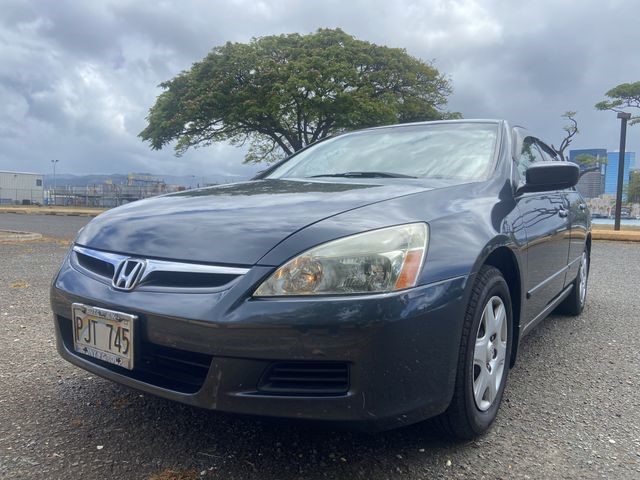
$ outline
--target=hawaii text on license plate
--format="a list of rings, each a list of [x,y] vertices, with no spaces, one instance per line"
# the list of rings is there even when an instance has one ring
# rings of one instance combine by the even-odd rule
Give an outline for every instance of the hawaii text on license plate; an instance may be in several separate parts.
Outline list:
[[[133,369],[133,344],[134,326],[138,316],[120,312],[74,303],[72,309],[74,344],[74,348],[78,352],[127,369]]]

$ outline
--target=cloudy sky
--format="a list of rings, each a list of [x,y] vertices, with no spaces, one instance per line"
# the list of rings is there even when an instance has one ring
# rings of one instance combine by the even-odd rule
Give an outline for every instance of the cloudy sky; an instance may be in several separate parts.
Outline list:
[[[577,110],[581,133],[572,146],[576,148],[603,147],[617,150],[620,125],[614,113],[594,111],[593,106],[608,89],[620,83],[640,80],[640,35],[637,24],[640,14],[640,3],[636,0],[404,0],[323,0],[228,0],[132,1],[2,0],[0,19],[0,169],[51,173],[51,159],[59,159],[58,172],[82,174],[86,173],[145,172],[182,175],[251,175],[257,168],[242,165],[243,151],[224,144],[193,150],[176,160],[171,149],[154,152],[136,136],[145,126],[145,115],[161,90],[156,86],[202,58],[212,47],[231,41],[245,42],[256,36],[294,32],[309,33],[320,27],[339,27],[360,39],[406,49],[412,55],[434,62],[438,69],[450,76],[454,88],[449,107],[467,117],[506,118],[529,127],[549,142],[557,145],[562,137],[563,111]],[[630,130],[628,149],[640,151],[640,124]]]

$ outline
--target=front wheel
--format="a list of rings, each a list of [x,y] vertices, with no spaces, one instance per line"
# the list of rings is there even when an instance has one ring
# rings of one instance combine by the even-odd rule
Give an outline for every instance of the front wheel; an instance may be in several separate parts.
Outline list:
[[[501,402],[509,371],[512,342],[512,311],[510,295],[506,281],[499,270],[490,266],[483,266],[477,275],[466,312],[463,327],[454,394],[450,406],[436,421],[445,432],[453,437],[461,439],[470,439],[487,431],[496,417]]]

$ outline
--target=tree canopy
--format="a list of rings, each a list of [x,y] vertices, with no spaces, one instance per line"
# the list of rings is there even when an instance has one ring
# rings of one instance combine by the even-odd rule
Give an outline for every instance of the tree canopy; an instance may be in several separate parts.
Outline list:
[[[600,165],[607,164],[608,162],[607,158],[592,155],[592,154],[583,153],[576,156],[574,160],[578,164],[582,166],[580,174],[581,176],[589,172],[598,171],[601,169]]]
[[[595,106],[597,110],[612,110],[618,112],[625,108],[640,108],[640,82],[636,82],[632,83],[623,83],[611,89],[604,94],[608,99],[597,103]],[[632,125],[640,122],[640,116],[632,116],[629,123]]]
[[[626,186],[626,191],[627,201],[633,203],[640,203],[640,171],[635,170],[630,172],[629,182]]]
[[[607,158],[593,155],[591,154],[584,153],[576,156],[575,159],[576,162],[582,165],[589,166],[598,166],[603,164],[607,164],[608,162]]]
[[[147,119],[149,125],[138,135],[156,151],[175,141],[175,151],[178,156],[191,147],[205,146],[220,141],[228,141],[235,145],[250,145],[245,162],[273,161],[290,154],[322,138],[338,132],[377,125],[460,117],[444,110],[451,91],[449,80],[431,64],[411,56],[403,49],[386,47],[356,39],[339,29],[321,29],[309,35],[292,34],[257,38],[248,43],[227,43],[212,50],[204,59],[160,86],[164,89],[150,110]]]

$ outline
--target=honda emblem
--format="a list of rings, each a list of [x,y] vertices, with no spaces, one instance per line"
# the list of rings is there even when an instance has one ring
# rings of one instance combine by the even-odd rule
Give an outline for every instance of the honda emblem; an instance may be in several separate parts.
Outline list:
[[[112,282],[113,287],[119,290],[130,291],[139,283],[145,268],[145,260],[127,259],[120,262],[115,271]]]

